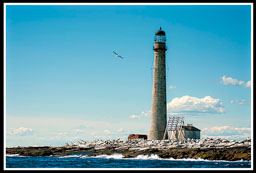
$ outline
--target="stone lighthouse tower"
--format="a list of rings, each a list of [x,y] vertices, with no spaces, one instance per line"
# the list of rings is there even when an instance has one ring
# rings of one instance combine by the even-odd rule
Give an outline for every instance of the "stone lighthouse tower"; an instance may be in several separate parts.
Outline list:
[[[149,138],[149,140],[161,140],[163,139],[167,121],[166,108],[166,72],[165,57],[165,53],[167,49],[166,46],[166,38],[165,33],[160,26],[160,30],[155,33],[154,46],[154,67],[153,78],[152,99],[151,121],[150,127]]]

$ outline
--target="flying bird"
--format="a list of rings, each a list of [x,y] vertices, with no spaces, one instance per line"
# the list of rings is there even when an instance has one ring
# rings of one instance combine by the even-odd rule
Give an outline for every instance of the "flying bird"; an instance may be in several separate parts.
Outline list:
[[[114,51],[112,52],[118,57],[123,59],[123,57],[118,54]]]

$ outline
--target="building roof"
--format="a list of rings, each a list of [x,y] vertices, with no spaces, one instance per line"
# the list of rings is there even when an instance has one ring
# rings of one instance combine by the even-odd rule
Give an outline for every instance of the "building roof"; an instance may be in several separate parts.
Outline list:
[[[190,131],[201,131],[201,130],[193,126],[182,126],[183,129]]]
[[[160,26],[160,30],[155,33],[155,35],[165,35],[165,33],[162,29],[161,31],[161,27]]]

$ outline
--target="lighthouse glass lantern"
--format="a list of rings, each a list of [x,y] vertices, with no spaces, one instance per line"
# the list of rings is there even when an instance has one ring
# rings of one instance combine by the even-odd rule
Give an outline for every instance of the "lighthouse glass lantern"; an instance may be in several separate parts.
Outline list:
[[[160,30],[156,32],[155,36],[155,40],[153,40],[157,43],[165,43],[166,41],[166,39],[165,32],[161,30],[161,26],[160,29]]]

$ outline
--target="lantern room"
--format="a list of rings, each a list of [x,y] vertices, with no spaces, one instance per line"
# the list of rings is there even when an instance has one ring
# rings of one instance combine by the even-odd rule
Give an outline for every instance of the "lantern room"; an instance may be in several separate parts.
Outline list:
[[[162,31],[160,26],[160,30],[155,33],[155,37],[154,41],[157,43],[165,43],[166,42],[166,38],[165,33],[163,30]]]

